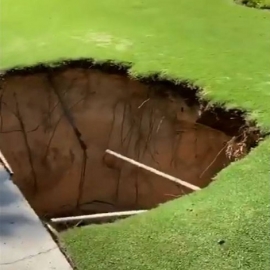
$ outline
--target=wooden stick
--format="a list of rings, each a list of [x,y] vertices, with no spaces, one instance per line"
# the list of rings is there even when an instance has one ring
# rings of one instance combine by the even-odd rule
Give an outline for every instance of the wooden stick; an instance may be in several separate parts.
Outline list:
[[[128,211],[118,212],[104,213],[89,215],[76,216],[59,218],[53,218],[52,217],[51,222],[58,223],[73,221],[80,220],[90,220],[107,218],[114,217],[122,217],[134,215],[146,212],[148,210],[139,210],[135,211]]]
[[[172,176],[162,172],[150,167],[136,161],[132,159],[126,157],[113,151],[107,149],[105,152],[118,158],[128,162],[136,166],[144,169],[162,177],[179,184],[189,188],[190,189],[195,191],[196,190],[201,190],[201,188],[199,187],[184,181]]]
[[[13,175],[13,172],[9,164],[2,153],[0,149],[0,161],[3,165],[5,169],[9,172],[10,175]]]
[[[44,223],[45,225],[48,229],[53,235],[55,237],[58,239],[59,238],[59,234],[56,229],[55,229],[47,222]]]

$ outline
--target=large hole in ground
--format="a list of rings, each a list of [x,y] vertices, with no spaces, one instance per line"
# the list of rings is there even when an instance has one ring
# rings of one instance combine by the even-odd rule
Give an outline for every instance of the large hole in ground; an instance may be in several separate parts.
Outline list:
[[[0,98],[1,104],[0,124],[1,132],[0,148],[14,171],[14,180],[37,213],[43,217],[61,216],[91,213],[138,209],[148,209],[192,191],[191,190],[126,162],[105,154],[105,150],[109,149],[202,188],[206,187],[217,173],[232,161],[243,156],[255,145],[259,135],[258,131],[247,124],[241,112],[236,110],[226,111],[221,108],[211,107],[205,102],[200,102],[196,96],[197,89],[192,89],[183,83],[178,85],[165,81],[135,81],[114,68],[95,67],[90,68],[78,63],[55,68],[36,67],[30,70],[12,71],[2,77]]]

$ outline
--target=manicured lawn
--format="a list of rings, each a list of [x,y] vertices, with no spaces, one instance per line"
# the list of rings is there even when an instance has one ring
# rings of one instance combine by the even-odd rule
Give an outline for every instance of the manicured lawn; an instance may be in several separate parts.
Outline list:
[[[175,80],[187,79],[203,88],[202,95],[216,103],[225,103],[227,107],[233,107],[247,110],[251,118],[257,121],[261,128],[266,131],[270,131],[270,12],[248,8],[236,4],[231,0],[103,0],[96,1],[76,0],[42,1],[2,0],[0,15],[1,35],[1,57],[0,68],[5,70],[18,66],[28,66],[43,62],[61,61],[65,59],[91,58],[97,61],[113,60],[132,64],[131,75],[144,76],[154,73]],[[136,269],[148,270],[235,269],[268,269],[270,265],[269,247],[270,235],[270,140],[266,139],[244,159],[231,165],[217,176],[217,181],[204,190],[171,202],[140,216],[135,217],[110,225],[94,226],[75,229],[62,234],[62,241],[79,270],[117,269],[121,270]],[[224,244],[219,244],[219,240],[225,240]]]

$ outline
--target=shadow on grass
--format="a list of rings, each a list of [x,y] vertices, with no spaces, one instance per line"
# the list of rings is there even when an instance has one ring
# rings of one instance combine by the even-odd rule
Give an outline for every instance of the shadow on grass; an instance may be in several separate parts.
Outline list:
[[[249,8],[255,8],[257,9],[270,11],[270,0],[235,0],[236,3],[239,4],[243,5]]]

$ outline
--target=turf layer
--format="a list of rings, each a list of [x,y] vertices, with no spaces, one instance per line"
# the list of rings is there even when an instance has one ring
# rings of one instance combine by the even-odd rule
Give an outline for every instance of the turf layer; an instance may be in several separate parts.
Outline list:
[[[91,58],[97,61],[113,60],[116,62],[133,64],[129,72],[134,76],[145,76],[156,73],[176,81],[187,80],[201,87],[203,96],[215,103],[225,103],[227,107],[233,107],[247,110],[251,118],[257,121],[264,131],[270,130],[270,12],[248,8],[236,4],[231,0],[128,0],[109,0],[90,1],[82,0],[36,1],[2,0],[0,9],[1,43],[1,57],[0,68],[4,70],[19,66],[20,67],[68,59]],[[87,227],[68,231],[62,235],[63,242],[79,270],[97,269],[147,269],[151,270],[198,269],[270,269],[269,247],[270,233],[269,195],[270,161],[270,140],[268,139],[243,160],[233,164],[218,175],[217,180],[207,189],[166,204],[148,213],[111,225]]]

